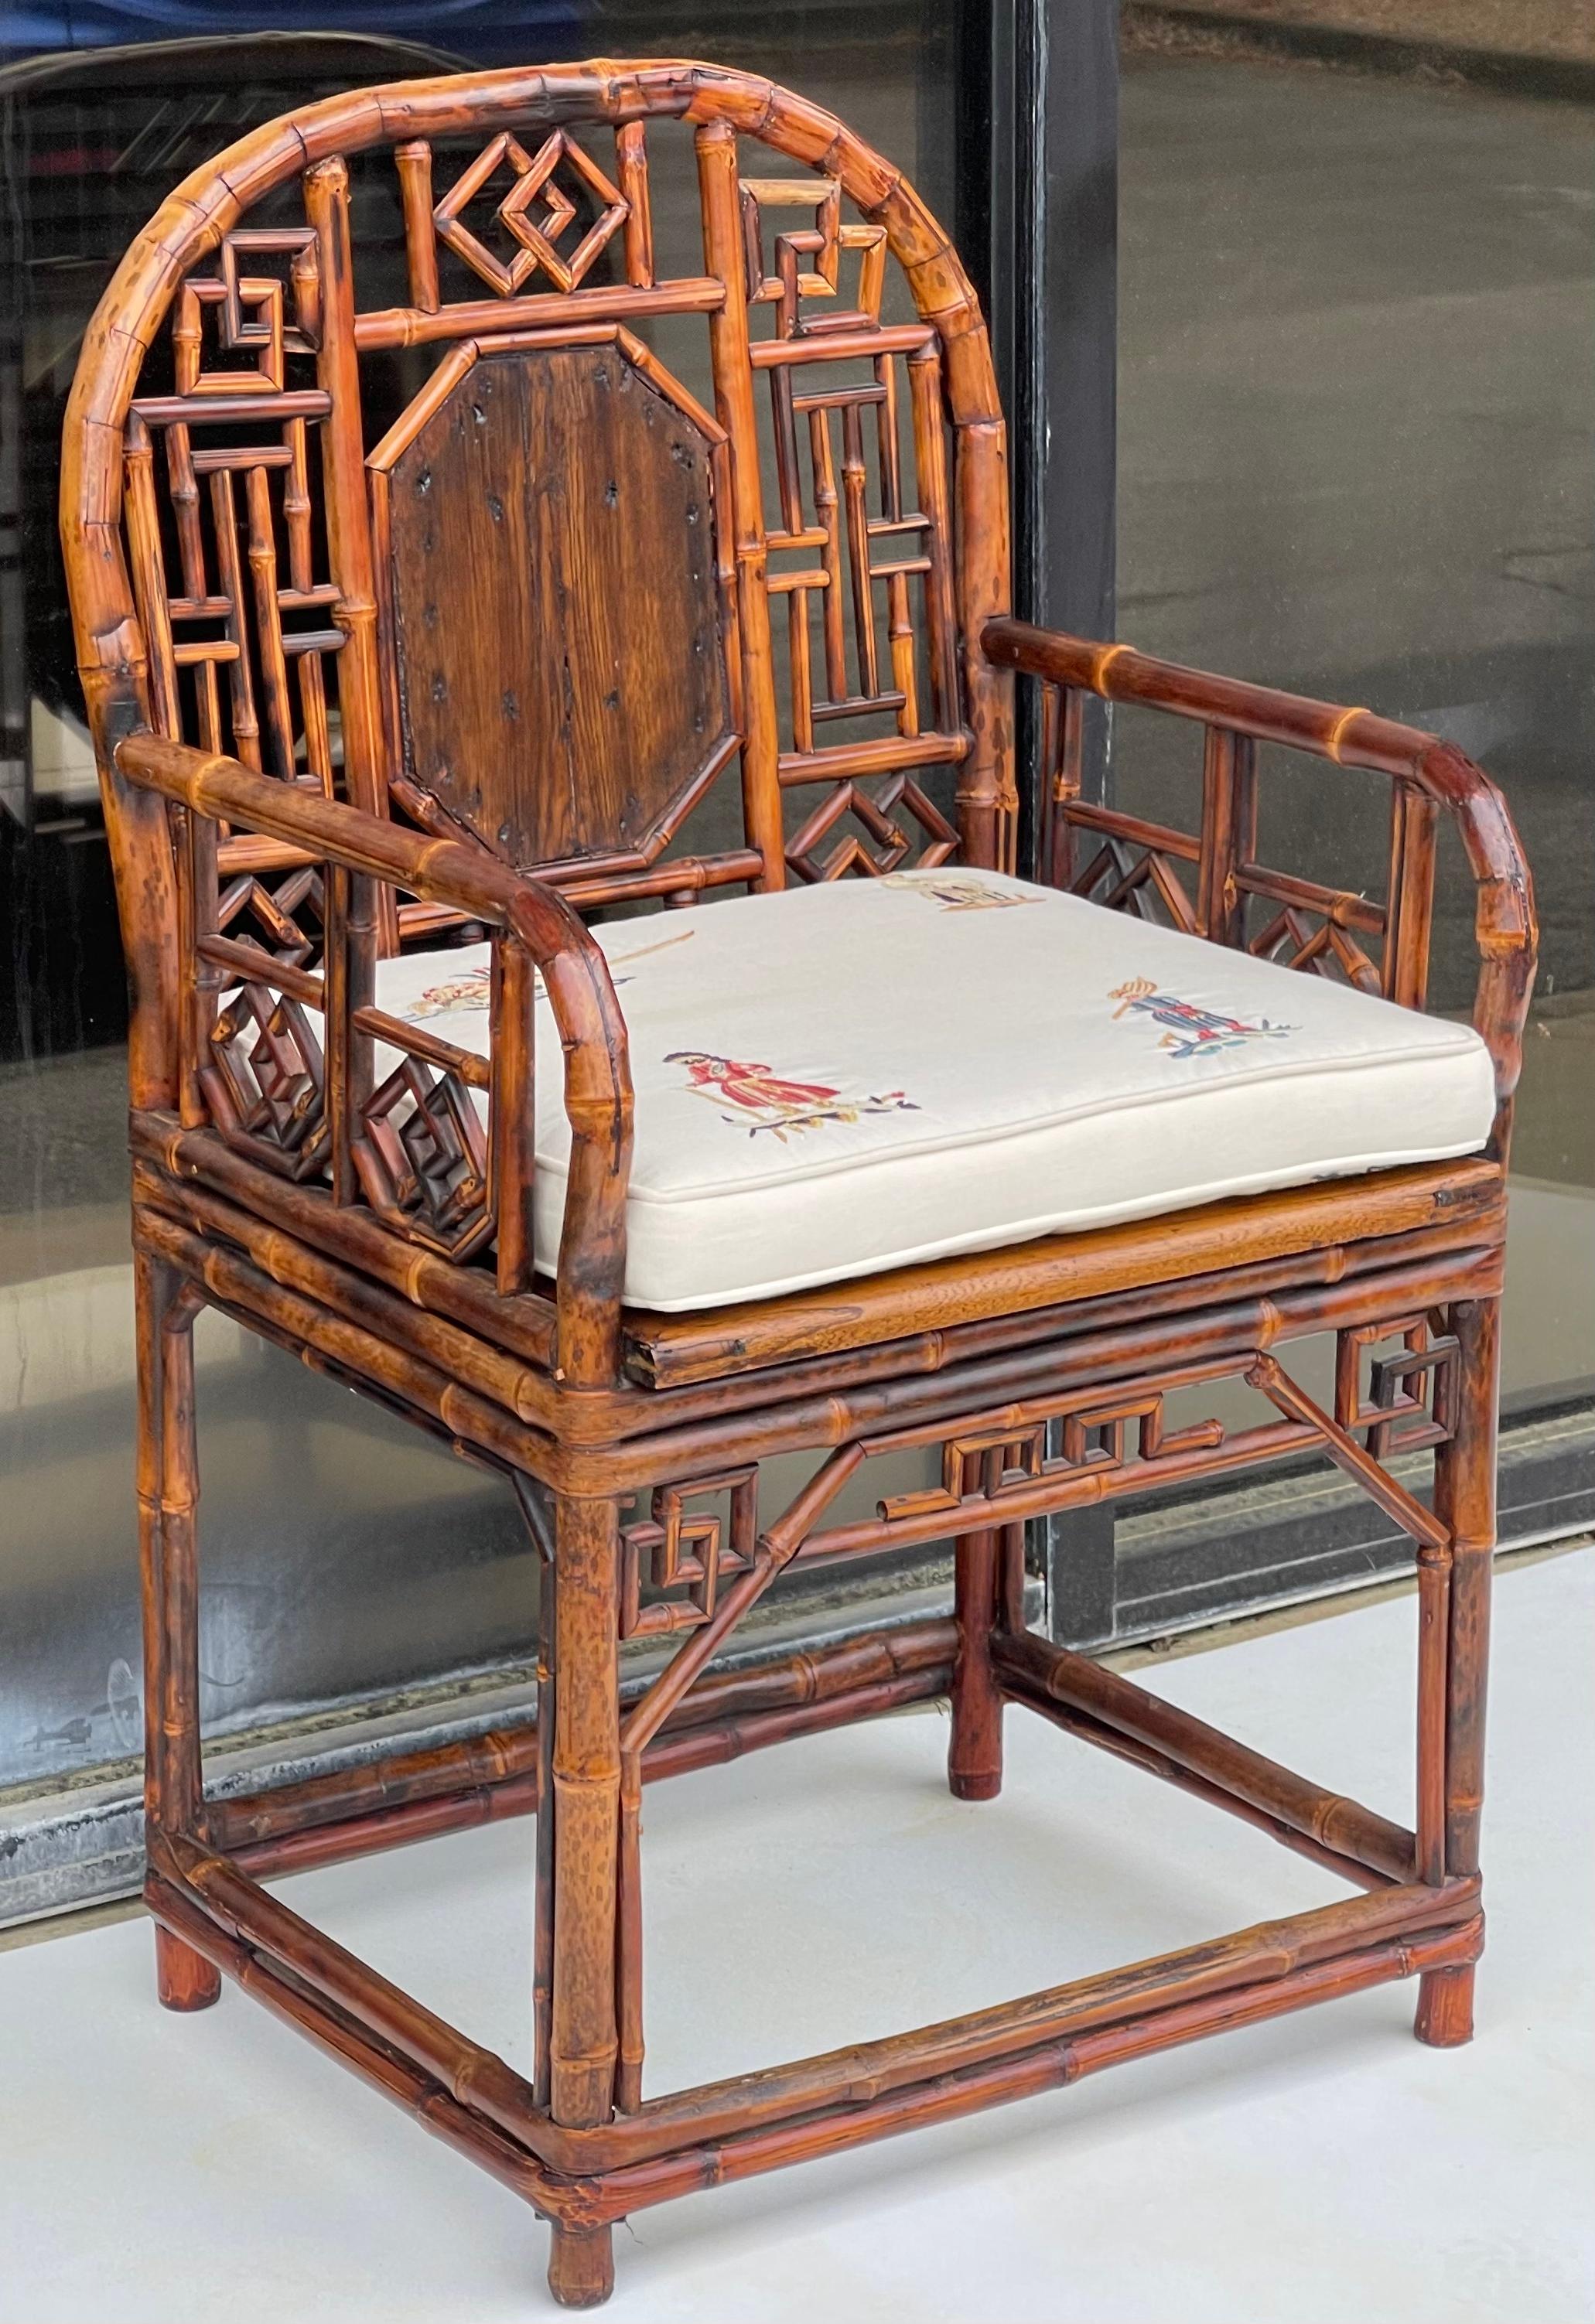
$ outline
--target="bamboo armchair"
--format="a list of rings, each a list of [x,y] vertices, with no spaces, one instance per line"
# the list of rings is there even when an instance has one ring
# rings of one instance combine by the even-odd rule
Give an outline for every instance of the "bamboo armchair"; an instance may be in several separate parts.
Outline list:
[[[551,2225],[554,2296],[580,2306],[608,2293],[613,2222],[681,2192],[1016,2098],[1196,2035],[1415,1974],[1420,2039],[1466,2041],[1481,1931],[1478,1853],[1506,1152],[1535,948],[1529,881],[1498,793],[1454,748],[1395,724],[1034,629],[1010,618],[1004,429],[983,324],[956,254],[899,173],[823,110],[767,83],[700,64],[643,61],[413,82],[318,104],[255,133],[185,182],[127,254],[86,340],[63,448],[62,530],[129,957],[150,1875],[161,2000],[202,2008],[226,1973],[523,2196]],[[626,1013],[585,910],[959,864],[1000,880],[1015,870],[1015,674],[1040,691],[1045,883],[1203,941],[1214,964],[1274,963],[1424,1010],[1439,816],[1454,817],[1477,888],[1478,1007],[1494,1110],[1471,1152],[1301,1182],[698,1308],[640,1302],[626,1276],[634,1107]],[[1018,1704],[1269,1832],[1357,1892],[1336,1904],[923,2029],[671,2095],[642,2095],[641,1787],[747,1749],[950,1693],[954,1791],[998,1793],[1004,1707]],[[205,1799],[198,1726],[192,1322],[207,1303],[505,1474],[544,1563],[537,1725],[241,1798]],[[1321,1788],[1025,1628],[1024,1523],[1045,1513],[1301,1455],[1327,1452],[1416,1543],[1421,1623],[1413,1828]],[[535,2068],[527,2080],[273,1900],[265,1877],[488,1818],[536,1811]],[[788,1660],[715,1667],[741,1618],[787,1566],[954,1539],[955,1614]],[[1390,882],[1383,903],[1264,864],[1256,835],[1259,742],[1390,781]],[[1189,835],[1081,797],[1082,717],[1092,696],[1193,721],[1203,736],[1202,827]],[[472,1050],[383,1002],[417,946],[486,936],[485,1045]],[[553,1237],[538,1225],[537,1006],[557,1031],[569,1149]],[[831,1522],[835,1495],[872,1458],[903,1449],[940,1462],[941,1482]],[[1222,1380],[1250,1384],[1258,1425],[1164,1426],[1166,1397]],[[674,136],[692,171],[691,248],[668,258],[663,146]],[[1338,1335],[1332,1406],[1292,1376],[1290,1351],[1314,1333]],[[694,394],[655,346],[696,322],[706,337],[707,388]],[[795,1452],[816,1466],[788,1508],[760,1508],[761,1468]],[[658,1675],[622,1685],[619,1645],[653,1635],[674,1649]],[[739,820],[732,844],[678,840],[712,799]],[[1432,1504],[1392,1463],[1432,1447]],[[429,684],[426,641],[441,628],[455,659]]]

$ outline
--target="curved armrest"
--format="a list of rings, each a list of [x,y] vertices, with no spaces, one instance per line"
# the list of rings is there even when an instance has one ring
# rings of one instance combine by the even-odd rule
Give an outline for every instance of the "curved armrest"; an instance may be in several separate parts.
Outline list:
[[[1481,966],[1472,1020],[1492,1053],[1498,1104],[1497,1143],[1504,1154],[1508,1106],[1521,1067],[1521,1041],[1534,975],[1537,933],[1531,878],[1508,808],[1494,781],[1460,750],[1433,734],[1372,715],[1159,660],[1125,645],[1087,641],[1010,619],[987,622],[981,641],[989,660],[1057,687],[1157,708],[1232,734],[1282,744],[1342,767],[1380,773],[1448,811],[1458,825],[1477,890],[1475,929]]]
[[[604,955],[576,913],[557,893],[464,842],[430,837],[255,772],[238,762],[140,731],[115,747],[116,768],[129,779],[205,816],[239,825],[509,931],[525,946],[542,975],[565,1055],[564,1104],[571,1126],[572,1148],[558,1268],[559,1369],[572,1382],[592,1386],[614,1376],[625,1252],[624,1215],[632,1150],[633,1106],[626,1030]]]

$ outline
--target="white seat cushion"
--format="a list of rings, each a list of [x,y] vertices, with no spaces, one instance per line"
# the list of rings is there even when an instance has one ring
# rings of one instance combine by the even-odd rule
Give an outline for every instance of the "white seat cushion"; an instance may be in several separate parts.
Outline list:
[[[772,1295],[898,1265],[1202,1204],[1232,1195],[1477,1150],[1494,1111],[1490,1058],[1473,1030],[995,873],[950,870],[844,881],[610,923],[595,931],[613,968],[629,1032],[637,1120],[628,1217],[627,1296],[638,1305],[676,1311]],[[487,1047],[485,945],[387,962],[379,969],[378,1006],[466,1049]],[[538,1049],[538,1261],[550,1266],[558,1250],[568,1157],[558,1046],[550,1022]]]

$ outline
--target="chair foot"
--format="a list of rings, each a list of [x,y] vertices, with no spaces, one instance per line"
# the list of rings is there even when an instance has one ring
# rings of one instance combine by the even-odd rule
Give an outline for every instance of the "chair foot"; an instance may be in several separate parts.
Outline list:
[[[950,1768],[948,1777],[949,1788],[954,1797],[967,1801],[988,1801],[995,1798],[1000,1794],[1002,1779],[1000,1769],[993,1772],[966,1771]]]
[[[557,2222],[552,2225],[548,2282],[552,2297],[560,2305],[574,2308],[595,2307],[608,2300],[613,2289],[613,2228],[610,2225],[589,2227],[568,2226]]]
[[[1432,2047],[1462,2046],[1472,2038],[1475,1966],[1471,1964],[1435,1970],[1422,1975],[1415,2027],[1415,2038]]]
[[[207,2007],[220,1998],[221,1972],[205,1957],[157,1924],[155,1934],[158,1997],[161,2006],[186,2014]]]

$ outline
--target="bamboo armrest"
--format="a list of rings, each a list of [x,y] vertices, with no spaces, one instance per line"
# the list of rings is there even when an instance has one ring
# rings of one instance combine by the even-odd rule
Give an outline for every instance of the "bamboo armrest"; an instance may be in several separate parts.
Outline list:
[[[503,929],[519,941],[541,973],[565,1056],[564,1102],[572,1134],[570,1172],[559,1263],[562,1358],[570,1370],[603,1377],[613,1370],[624,1257],[624,1212],[632,1148],[633,1103],[625,1025],[604,954],[572,908],[554,891],[466,843],[414,833],[348,805],[254,772],[233,758],[209,754],[143,731],[126,736],[115,752],[123,776],[200,815],[294,844],[320,858]],[[588,1318],[594,1330],[565,1330],[567,1307]],[[579,1337],[586,1345],[581,1359],[570,1342]]]
[[[1283,745],[1344,768],[1384,774],[1415,796],[1448,811],[1457,825],[1476,887],[1475,936],[1481,963],[1473,1020],[1494,1058],[1498,1096],[1504,1107],[1516,1085],[1535,962],[1537,934],[1531,879],[1508,808],[1494,781],[1457,747],[1433,734],[1374,715],[1157,659],[1122,644],[1088,641],[1004,617],[986,623],[982,646],[991,663],[1025,673],[1047,685],[1117,702],[1136,703],[1192,720],[1221,733]],[[1405,862],[1397,862],[1391,910],[1398,911]],[[1428,900],[1421,902],[1424,945],[1427,943]]]

